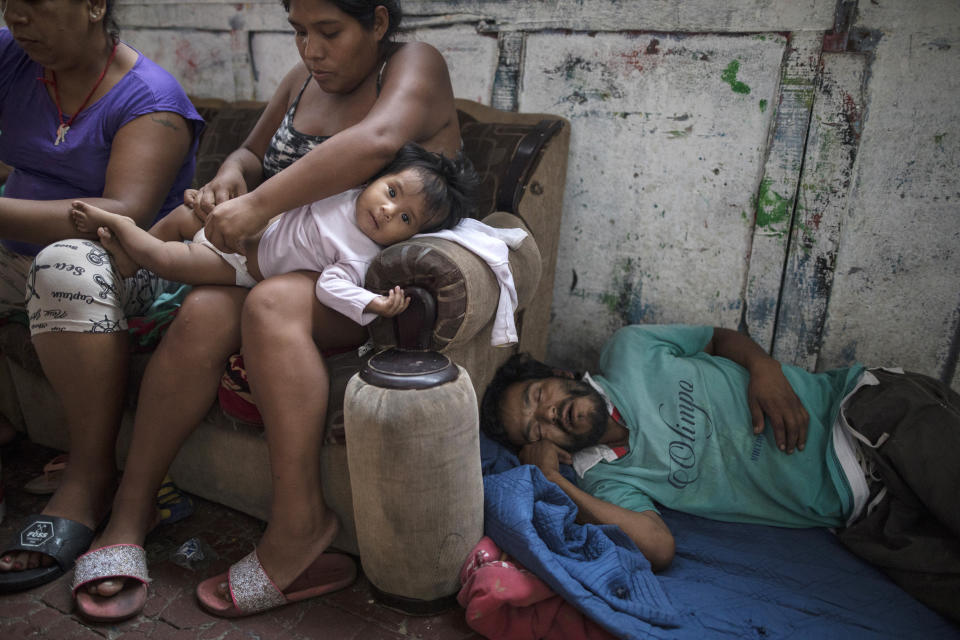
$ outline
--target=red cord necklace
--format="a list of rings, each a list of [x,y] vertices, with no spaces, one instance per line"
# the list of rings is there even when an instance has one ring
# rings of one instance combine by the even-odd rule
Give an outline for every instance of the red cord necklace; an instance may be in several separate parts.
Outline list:
[[[65,137],[71,126],[79,114],[87,105],[93,95],[102,82],[115,56],[119,41],[115,40],[113,46],[107,61],[96,82],[80,106],[72,116],[65,123],[61,106],[55,71],[51,70],[52,80],[46,80],[45,75],[37,79],[47,84],[52,85],[54,92],[55,103],[58,111],[59,126],[58,126],[54,145],[57,146],[66,139]]]

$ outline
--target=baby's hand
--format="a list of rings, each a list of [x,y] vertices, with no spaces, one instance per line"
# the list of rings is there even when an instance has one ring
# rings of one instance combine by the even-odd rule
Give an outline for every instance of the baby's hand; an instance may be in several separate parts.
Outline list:
[[[404,296],[404,292],[399,286],[395,286],[386,296],[378,296],[372,300],[368,304],[365,310],[383,317],[393,317],[400,314],[409,306],[410,298]]]
[[[206,219],[206,212],[203,212],[198,205],[200,200],[200,191],[195,189],[186,189],[184,192],[184,205],[193,210],[193,214],[201,223],[205,223]]]

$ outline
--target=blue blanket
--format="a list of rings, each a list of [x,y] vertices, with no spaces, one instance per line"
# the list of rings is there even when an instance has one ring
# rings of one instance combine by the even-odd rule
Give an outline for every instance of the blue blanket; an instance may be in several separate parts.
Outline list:
[[[653,576],[644,557],[618,528],[575,524],[575,506],[555,484],[548,482],[536,468],[522,465],[512,453],[481,435],[485,490],[485,530],[498,545],[593,620],[621,638],[694,639],[721,637],[738,638],[932,638],[960,638],[960,629],[909,596],[877,570],[850,553],[826,529],[794,529],[718,522],[663,509],[662,516],[676,539],[676,554],[670,569]]]

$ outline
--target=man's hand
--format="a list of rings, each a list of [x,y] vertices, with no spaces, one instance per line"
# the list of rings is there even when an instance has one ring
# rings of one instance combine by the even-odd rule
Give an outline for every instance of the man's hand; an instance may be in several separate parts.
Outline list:
[[[712,339],[704,349],[706,353],[727,358],[744,367],[749,373],[747,396],[749,409],[751,413],[754,434],[761,434],[764,428],[764,413],[769,418],[778,448],[788,454],[793,452],[795,448],[804,449],[809,421],[809,416],[784,374],[781,365],[746,335],[729,329],[715,328]]]
[[[809,416],[783,372],[780,363],[772,358],[759,359],[751,364],[748,391],[748,403],[752,418],[753,430],[756,435],[762,433],[764,428],[764,415],[768,416],[779,449],[789,454],[796,448],[802,451],[805,446],[809,421]]]
[[[244,239],[255,235],[262,230],[265,224],[254,205],[250,194],[245,194],[218,204],[207,217],[204,229],[206,237],[214,246],[222,251],[238,253],[242,253]]]
[[[522,463],[536,465],[548,480],[555,483],[577,506],[577,521],[582,523],[618,525],[633,541],[651,564],[654,571],[665,569],[673,559],[675,547],[673,538],[668,527],[654,511],[635,512],[602,500],[584,491],[562,476],[559,471],[559,463],[571,464],[572,460],[571,454],[549,440],[540,441],[526,445],[520,450],[519,457]]]
[[[409,305],[410,301],[410,297],[405,297],[404,292],[399,286],[395,286],[386,296],[378,296],[370,301],[365,308],[365,311],[376,314],[382,317],[393,317],[403,312]]]
[[[524,445],[519,452],[520,461],[524,464],[530,464],[538,467],[547,479],[552,480],[559,474],[559,463],[572,464],[572,455],[554,443],[547,440],[540,441]]]

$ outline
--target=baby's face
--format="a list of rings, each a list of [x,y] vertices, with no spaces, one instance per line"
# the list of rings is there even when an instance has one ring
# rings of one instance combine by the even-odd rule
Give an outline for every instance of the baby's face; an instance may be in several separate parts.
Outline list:
[[[356,205],[356,221],[362,232],[379,245],[386,246],[405,240],[417,233],[430,221],[426,210],[422,192],[422,180],[414,169],[407,169],[398,173],[384,176],[369,184],[359,196]]]

